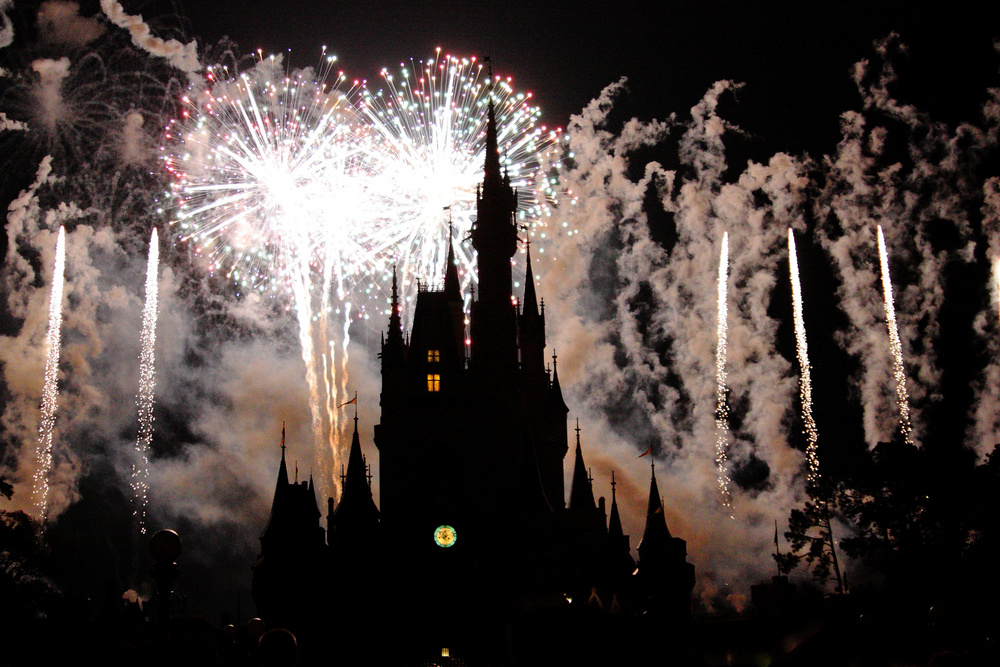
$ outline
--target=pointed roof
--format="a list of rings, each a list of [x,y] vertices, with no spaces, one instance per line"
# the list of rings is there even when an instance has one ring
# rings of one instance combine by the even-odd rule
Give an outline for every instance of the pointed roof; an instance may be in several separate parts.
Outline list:
[[[448,301],[461,301],[461,291],[457,268],[454,257],[454,241],[452,225],[449,220],[448,249],[446,264],[444,290]]]
[[[651,464],[651,478],[646,520],[643,536],[638,547],[641,563],[644,553],[664,552],[672,538],[666,523],[665,514],[655,475],[655,464]]]
[[[616,483],[613,470],[611,483],[612,489],[612,502],[608,528],[609,536],[612,540],[623,540],[625,537],[616,500]]]
[[[278,490],[288,485],[288,475],[285,454],[286,449],[285,442],[285,424],[283,421],[281,439],[280,443],[281,455],[276,488],[275,499],[277,501],[278,494]]]
[[[552,379],[546,401],[547,409],[558,411],[565,415],[568,411],[568,407],[565,402],[561,391],[561,387],[559,381],[557,366],[557,355],[553,352],[553,364]]]
[[[583,509],[592,510],[596,507],[592,488],[583,459],[580,438],[580,427],[577,419],[576,431],[577,435],[575,460],[569,507],[573,510],[579,510]]]
[[[494,184],[500,185],[502,182],[498,145],[496,118],[495,109],[492,96],[492,81],[491,86],[488,110],[484,172],[484,190],[489,189],[489,185]]]
[[[361,448],[358,427],[358,418],[355,414],[354,421],[354,429],[342,495],[338,510],[344,507],[345,503],[351,504],[355,496],[362,497],[366,495],[371,499],[371,491],[367,481],[367,466]]]
[[[539,311],[534,281],[534,277],[531,266],[530,249],[530,240],[528,240],[526,250],[526,268],[523,311],[526,314],[538,315]]]
[[[401,319],[397,278],[396,265],[393,266],[391,297],[391,310],[387,335],[383,342],[382,358],[384,365],[387,361],[390,365],[401,363],[403,358],[404,342]]]
[[[307,508],[298,490],[298,485],[289,482],[288,472],[286,460],[285,433],[285,423],[282,427],[281,447],[281,456],[272,505],[267,523],[261,537],[262,541],[288,532],[300,520],[296,516],[296,509],[302,506]],[[315,500],[313,495],[313,508],[315,508]]]
[[[335,511],[336,530],[349,532],[359,529],[363,531],[374,528],[377,523],[379,512],[374,502],[367,475],[367,466],[362,452],[358,428],[357,412],[354,417],[355,425],[340,502]]]

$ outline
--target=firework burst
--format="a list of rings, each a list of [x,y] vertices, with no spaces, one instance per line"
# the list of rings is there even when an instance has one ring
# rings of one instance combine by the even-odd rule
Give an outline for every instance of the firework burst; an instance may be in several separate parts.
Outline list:
[[[337,457],[341,435],[336,404],[339,389],[346,381],[346,355],[335,352],[346,349],[347,340],[337,340],[339,328],[327,322],[333,316],[347,317],[356,286],[371,273],[375,257],[363,228],[375,215],[381,199],[371,190],[376,172],[367,132],[350,103],[348,93],[341,90],[342,74],[331,77],[332,56],[319,69],[285,73],[278,58],[261,59],[253,70],[234,78],[224,69],[209,71],[209,85],[185,98],[185,113],[167,127],[164,159],[167,168],[175,177],[173,193],[177,208],[175,230],[207,264],[209,273],[222,272],[243,290],[255,290],[272,295],[291,293],[309,392],[317,471],[321,480],[333,480],[333,460]]]
[[[440,280],[444,274],[449,242],[453,243],[464,293],[476,281],[475,258],[469,247],[459,242],[469,234],[476,208],[476,188],[481,180],[485,154],[486,110],[491,98],[495,106],[502,165],[521,197],[517,218],[530,234],[546,238],[544,227],[554,192],[541,168],[546,152],[557,146],[562,131],[548,129],[540,123],[541,109],[531,105],[531,93],[514,92],[511,79],[489,74],[477,59],[442,55],[439,48],[434,59],[401,65],[398,72],[382,71],[383,90],[362,88],[358,108],[372,126],[383,167],[385,214],[370,226],[372,246],[399,266],[403,293],[412,293],[417,279]]]

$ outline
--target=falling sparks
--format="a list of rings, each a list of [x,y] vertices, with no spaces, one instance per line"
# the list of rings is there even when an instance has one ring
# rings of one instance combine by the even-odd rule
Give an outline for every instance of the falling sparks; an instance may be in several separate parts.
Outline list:
[[[37,466],[34,478],[34,490],[39,518],[43,522],[47,521],[48,511],[49,487],[48,477],[53,463],[53,433],[55,424],[58,395],[58,371],[61,341],[62,308],[65,262],[65,231],[61,226],[57,238],[49,310],[48,329],[45,341],[46,349],[46,359],[37,455]]]
[[[252,71],[232,79],[225,70],[212,70],[208,89],[190,95],[184,115],[168,127],[164,165],[175,177],[173,188],[177,209],[175,227],[197,254],[207,258],[209,272],[221,271],[240,288],[268,295],[291,294],[309,394],[316,471],[322,485],[333,479],[334,460],[341,452],[336,409],[338,384],[328,375],[334,371],[326,353],[334,347],[337,328],[329,326],[329,318],[349,318],[347,298],[368,282],[374,259],[366,224],[379,216],[381,198],[372,191],[377,165],[363,124],[341,89],[342,74],[329,90],[324,82],[335,59],[328,57],[318,74],[309,69],[287,75],[274,57],[260,61]],[[336,495],[336,487],[320,492]]]
[[[810,485],[816,485],[820,479],[819,463],[817,442],[818,438],[818,431],[812,412],[811,366],[809,361],[806,334],[804,323],[800,279],[793,231],[789,228],[788,236],[789,268],[793,299],[793,314],[797,353],[800,369],[800,395],[807,446],[806,453],[809,470],[807,480]]]
[[[890,348],[893,358],[893,370],[900,413],[899,428],[907,444],[914,444],[911,435],[911,426],[909,412],[909,401],[902,355],[902,347],[898,331],[886,247],[881,225],[877,225],[877,232],[878,244],[884,300],[884,306],[890,343]]]
[[[153,414],[155,379],[155,371],[154,358],[158,304],[158,235],[155,228],[151,236],[148,258],[145,288],[146,299],[143,314],[141,338],[139,393],[136,400],[138,411],[139,431],[135,447],[138,462],[133,464],[131,485],[133,490],[135,506],[132,514],[138,519],[140,534],[146,534],[146,518],[148,499],[149,451],[152,440],[154,418]]]
[[[729,427],[728,420],[728,403],[726,394],[727,378],[725,366],[727,355],[727,335],[728,331],[727,316],[728,241],[728,231],[723,236],[718,277],[718,313],[716,363],[716,436],[715,461],[717,468],[717,483],[721,496],[723,506],[729,509],[731,517],[733,508],[729,477],[726,465]]]

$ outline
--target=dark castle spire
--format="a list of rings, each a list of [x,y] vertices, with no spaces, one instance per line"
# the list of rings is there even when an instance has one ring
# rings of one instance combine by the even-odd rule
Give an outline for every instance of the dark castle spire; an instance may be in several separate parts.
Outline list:
[[[448,253],[446,263],[444,291],[445,289],[446,298],[449,302],[462,300],[459,277],[457,267],[454,256],[454,243],[453,226],[449,220],[448,247]]]
[[[489,105],[486,134],[486,150],[483,186],[477,193],[477,217],[471,230],[471,241],[477,257],[478,287],[478,299],[473,306],[471,320],[472,364],[481,373],[482,381],[497,389],[497,398],[504,401],[510,400],[516,391],[514,386],[518,360],[517,325],[513,298],[511,260],[517,250],[518,238],[514,216],[517,206],[517,194],[501,174],[495,108],[491,97]]]
[[[396,266],[394,264],[393,268],[391,298],[391,309],[387,345],[402,345],[402,329],[398,291]]]
[[[486,143],[486,149],[484,171],[484,191],[492,186],[501,186],[502,180],[500,166],[495,109],[492,94],[492,81],[491,84],[488,110]]]
[[[655,475],[655,464],[651,464],[651,478],[646,520],[643,536],[638,548],[641,554],[645,549],[662,547],[671,537],[665,518],[665,514]]]
[[[538,316],[539,309],[531,264],[530,249],[530,239],[526,247],[526,260],[524,297],[522,307],[522,313]]]
[[[609,536],[613,541],[621,541],[625,537],[616,500],[616,484],[614,471],[612,469],[612,478],[611,482],[612,492],[612,502],[608,528]]]
[[[576,432],[576,448],[574,468],[569,507],[573,511],[586,510],[594,510],[596,506],[591,483],[584,462],[581,446],[579,421],[577,419]]]
[[[546,398],[547,407],[555,414],[559,414],[564,418],[568,412],[568,408],[563,397],[559,380],[557,365],[557,355],[553,353],[553,360],[552,379],[548,394]]]
[[[367,474],[367,466],[362,451],[358,428],[358,417],[356,411],[354,419],[354,432],[340,501],[335,512],[334,523],[337,541],[369,535],[377,527],[379,511],[374,502]]]

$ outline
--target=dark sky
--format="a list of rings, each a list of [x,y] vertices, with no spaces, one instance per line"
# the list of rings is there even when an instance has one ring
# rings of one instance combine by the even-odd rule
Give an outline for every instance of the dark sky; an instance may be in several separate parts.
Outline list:
[[[401,61],[429,57],[436,46],[455,55],[491,55],[497,72],[514,77],[516,88],[533,92],[547,122],[562,126],[608,83],[626,75],[630,82],[629,109],[642,118],[663,117],[674,111],[683,117],[714,81],[727,78],[746,83],[732,118],[772,151],[829,151],[837,138],[837,115],[858,103],[848,72],[857,60],[872,56],[872,42],[896,30],[910,49],[909,61],[899,65],[904,85],[912,81],[912,100],[942,120],[967,119],[981,102],[981,87],[970,92],[964,82],[995,78],[998,62],[991,45],[1000,14],[994,2],[975,10],[961,8],[965,2],[932,9],[913,9],[913,3],[890,0],[757,1],[639,2],[627,0],[584,7],[585,3],[516,1],[471,3],[448,0],[432,3],[383,1],[356,3],[309,0],[199,1],[181,1],[182,12],[190,19],[192,33],[212,42],[227,34],[246,51],[282,52],[290,49],[292,66],[314,65],[324,44],[336,55],[349,78],[377,79],[381,67],[396,67]]]

